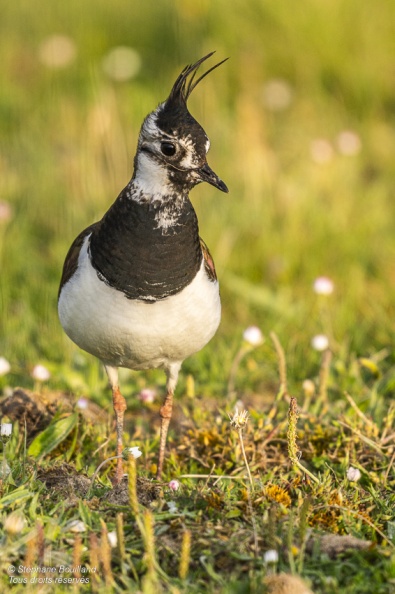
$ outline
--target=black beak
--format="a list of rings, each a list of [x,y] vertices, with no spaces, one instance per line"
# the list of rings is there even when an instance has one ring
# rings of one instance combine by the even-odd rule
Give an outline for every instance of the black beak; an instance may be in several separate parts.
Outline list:
[[[223,192],[228,193],[229,191],[226,185],[215,173],[209,166],[206,162],[202,167],[196,170],[196,174],[197,173],[201,181],[205,181]]]

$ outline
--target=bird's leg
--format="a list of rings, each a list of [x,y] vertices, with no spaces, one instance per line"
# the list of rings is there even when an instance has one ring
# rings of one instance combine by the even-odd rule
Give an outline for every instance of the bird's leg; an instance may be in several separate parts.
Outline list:
[[[168,430],[172,414],[173,400],[173,392],[167,392],[165,400],[160,410],[161,422],[160,442],[159,451],[159,459],[156,478],[160,481],[162,473],[164,458]]]
[[[161,422],[159,457],[156,479],[160,480],[162,473],[167,437],[168,430],[172,414],[174,389],[177,383],[178,375],[180,367],[180,364],[172,364],[167,372],[167,393],[163,404],[160,410]]]
[[[118,484],[122,479],[124,473],[123,468],[122,451],[123,453],[123,433],[124,413],[127,407],[125,399],[120,392],[119,388],[117,385],[113,390],[113,405],[116,417],[117,445],[117,467],[116,471],[115,484]]]
[[[116,472],[114,484],[119,484],[122,479],[124,473],[123,468],[122,451],[123,453],[123,431],[124,413],[127,407],[125,398],[122,395],[119,389],[118,380],[118,373],[117,368],[105,366],[112,390],[113,400],[113,406],[116,417],[117,445],[117,457],[118,455]]]

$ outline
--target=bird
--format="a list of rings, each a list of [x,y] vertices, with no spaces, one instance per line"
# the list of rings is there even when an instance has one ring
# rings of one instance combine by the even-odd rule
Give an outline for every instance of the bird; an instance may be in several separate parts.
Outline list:
[[[188,110],[187,102],[192,92],[203,78],[227,60],[217,63],[200,76],[196,77],[200,65],[212,56],[212,52],[183,69],[173,84],[168,98],[144,118],[139,134],[131,179],[101,219],[84,229],[72,243],[64,263],[58,295],[58,315],[64,331],[75,344],[101,361],[106,371],[111,389],[116,423],[117,447],[117,464],[113,485],[119,484],[123,476],[123,430],[126,401],[120,390],[118,376],[119,367],[134,370],[163,369],[166,375],[166,395],[160,410],[161,421],[158,464],[156,478],[160,479],[162,475],[168,430],[172,414],[174,394],[182,362],[205,346],[216,333],[221,317],[219,285],[213,259],[208,248],[200,236],[197,216],[189,197],[190,189],[204,181],[227,194],[228,188],[206,162],[210,141],[205,131]]]

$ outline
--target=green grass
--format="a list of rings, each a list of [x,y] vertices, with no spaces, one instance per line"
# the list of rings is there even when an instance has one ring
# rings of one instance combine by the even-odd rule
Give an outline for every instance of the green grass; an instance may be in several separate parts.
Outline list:
[[[304,0],[296,5],[285,2],[187,0],[131,2],[92,0],[34,4],[24,0],[3,6],[0,27],[0,200],[11,204],[13,215],[9,221],[0,221],[0,352],[11,364],[11,372],[0,378],[1,391],[20,386],[51,394],[58,390],[70,393],[71,403],[86,395],[111,414],[109,391],[99,363],[80,351],[63,335],[56,314],[57,289],[65,253],[79,230],[101,217],[130,177],[137,136],[143,117],[165,98],[180,68],[216,48],[216,59],[231,58],[201,84],[190,99],[190,109],[211,138],[210,164],[231,189],[226,197],[207,185],[196,188],[191,196],[198,214],[201,232],[214,257],[221,286],[223,314],[221,327],[213,341],[199,354],[185,362],[177,393],[178,410],[183,410],[184,423],[171,433],[165,480],[184,474],[208,474],[215,463],[214,475],[245,474],[240,448],[226,418],[239,398],[252,414],[245,436],[247,456],[257,489],[247,497],[248,482],[184,479],[176,495],[167,490],[153,509],[157,565],[147,573],[144,540],[130,508],[123,509],[126,557],[112,549],[111,573],[115,586],[101,566],[98,591],[151,591],[157,579],[165,592],[260,592],[266,571],[262,554],[271,547],[279,551],[278,570],[302,574],[315,592],[386,593],[394,590],[393,527],[394,477],[391,405],[395,388],[395,203],[393,198],[395,150],[395,85],[394,81],[395,19],[391,0],[383,0],[377,8],[365,0]],[[83,519],[89,529],[82,536],[82,560],[88,564],[93,535],[114,530],[117,511],[95,498],[69,502],[49,495],[37,479],[37,458],[25,457],[22,427],[9,446],[14,481],[2,485],[0,504],[3,518],[20,506],[27,521],[21,535],[3,535],[2,569],[25,558],[29,536],[39,522],[54,558],[70,561],[78,543],[63,529],[71,519]],[[94,426],[81,415],[72,432],[38,462],[44,469],[64,459],[91,476],[99,463],[115,451],[115,436],[111,422]],[[158,446],[157,401],[150,408],[139,406],[133,396],[145,385],[164,391],[162,373],[133,374],[125,371],[122,382],[131,413],[127,420],[128,440],[145,452],[136,465],[139,475],[150,477]],[[307,482],[289,464],[286,441],[287,402],[277,397],[279,380],[277,355],[269,335],[276,331],[286,355],[288,389],[304,410],[297,426],[302,462],[321,482]],[[318,552],[303,554],[306,528],[348,534],[376,542],[372,549],[332,560]],[[114,46],[129,45],[139,52],[143,66],[136,77],[122,84],[109,79],[100,67],[102,59]],[[54,32],[69,36],[76,43],[77,59],[64,69],[49,69],[37,58],[41,42]],[[228,379],[245,327],[256,323],[267,337],[264,344],[242,358],[235,379],[235,395],[227,396]],[[264,101],[264,86],[273,79],[283,79],[293,94],[289,107],[281,111],[270,111]],[[326,380],[319,380],[323,356],[311,347],[311,337],[321,333],[328,335],[332,357]],[[185,582],[177,577],[183,531],[192,532],[191,565]],[[352,156],[343,155],[337,141],[343,130],[352,130],[361,141],[361,150]],[[325,139],[333,149],[328,162],[318,164],[311,156],[312,141]],[[320,274],[330,277],[336,286],[332,296],[315,295],[312,283]],[[291,497],[288,507],[267,497],[267,484],[279,485]],[[48,367],[52,377],[44,387],[35,383],[30,372],[38,362]],[[309,378],[326,390],[306,401],[301,384]],[[360,483],[349,483],[345,477],[350,464],[362,470]],[[194,379],[196,398],[187,398],[188,376]],[[179,510],[173,518],[165,502],[175,498]],[[11,499],[18,489],[28,492],[21,504]],[[110,466],[100,476],[108,490]],[[345,394],[350,395],[365,418],[351,405]]]

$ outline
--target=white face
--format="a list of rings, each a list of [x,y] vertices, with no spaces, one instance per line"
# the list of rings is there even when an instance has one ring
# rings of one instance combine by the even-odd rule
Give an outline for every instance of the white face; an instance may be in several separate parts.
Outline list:
[[[201,160],[196,153],[191,137],[187,136],[188,137],[180,139],[178,143],[184,150],[185,156],[181,159],[180,163],[180,168],[185,169],[195,169],[201,164]]]
[[[173,134],[161,130],[157,124],[158,113],[162,107],[163,104],[158,107],[156,111],[150,114],[145,120],[140,133],[138,149],[140,153],[145,152],[153,160],[167,169],[172,168],[180,171],[184,170],[187,172],[200,167],[205,163],[206,154],[210,147],[210,142],[203,130],[199,127],[200,137],[199,142],[189,133],[181,135]]]
[[[211,169],[207,162],[206,155],[210,147],[210,142],[205,132],[198,122],[191,116],[185,105],[181,103],[169,104],[165,102],[145,118],[140,132],[137,153],[135,159],[135,171],[132,179],[133,187],[131,197],[140,202],[160,203],[170,205],[184,201],[191,189],[200,182],[207,182],[222,191],[228,192],[226,186]]]
[[[168,176],[168,169],[153,159],[149,153],[145,152],[139,152],[137,158],[137,169],[136,182],[145,196],[151,196],[153,201],[160,199],[166,193],[172,193],[173,188]]]

